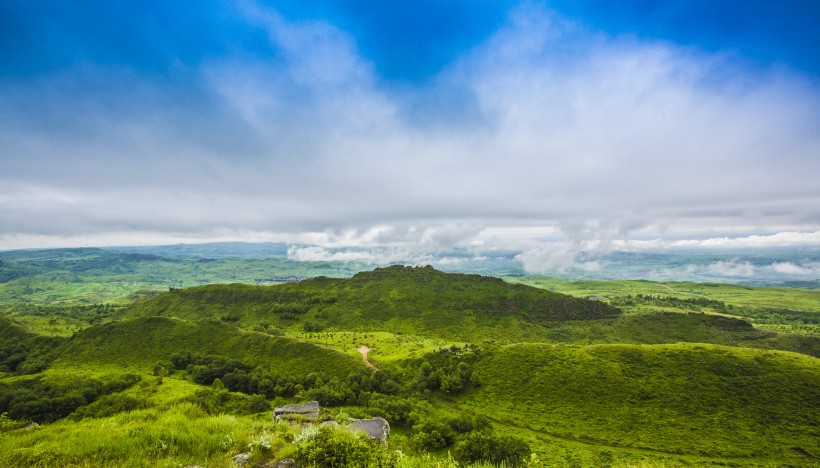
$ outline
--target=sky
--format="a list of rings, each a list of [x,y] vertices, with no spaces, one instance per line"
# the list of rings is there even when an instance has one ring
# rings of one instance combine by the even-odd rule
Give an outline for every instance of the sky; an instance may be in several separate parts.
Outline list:
[[[516,251],[533,272],[576,261],[587,250],[803,246],[820,246],[820,27],[820,3],[813,0],[695,0],[415,1],[317,0],[170,2],[0,0],[0,249],[225,241],[283,241],[307,246],[292,252],[293,259],[326,259],[352,248],[387,248],[391,262],[421,253]]]

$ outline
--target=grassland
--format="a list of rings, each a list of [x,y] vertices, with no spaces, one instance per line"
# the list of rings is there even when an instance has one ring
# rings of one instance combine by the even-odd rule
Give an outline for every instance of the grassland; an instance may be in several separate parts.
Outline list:
[[[820,291],[794,288],[772,287],[756,287],[719,283],[656,282],[641,280],[586,281],[568,281],[557,278],[537,276],[525,276],[523,277],[505,277],[506,281],[519,284],[525,284],[577,297],[589,297],[608,299],[619,297],[643,295],[658,295],[685,298],[704,298],[723,302],[740,307],[765,307],[775,309],[787,309],[806,312],[820,312]]]
[[[455,341],[450,341],[419,336],[399,334],[383,331],[361,332],[341,332],[327,332],[295,333],[291,335],[296,339],[312,343],[360,358],[359,346],[367,346],[370,350],[368,355],[370,361],[378,366],[398,363],[406,360],[419,358],[425,354],[454,346],[462,346],[466,343]]]
[[[459,406],[507,423],[561,440],[583,442],[600,448],[630,448],[667,454],[679,454],[729,459],[738,464],[776,464],[791,460],[797,463],[806,462],[800,454],[806,452],[816,456],[818,431],[814,425],[820,417],[820,372],[816,359],[795,354],[692,344],[642,346],[618,345],[575,347],[520,344],[498,349],[475,367],[481,387],[457,399]]]
[[[50,303],[47,295],[25,303],[5,302],[0,319],[0,407],[29,396],[55,402],[68,391],[78,406],[56,420],[30,427],[27,421],[0,417],[0,466],[231,466],[231,456],[248,451],[256,467],[286,457],[317,461],[315,450],[333,453],[340,447],[388,466],[455,466],[452,456],[462,454],[468,440],[524,440],[535,454],[531,466],[811,466],[820,465],[820,364],[820,346],[814,320],[820,301],[815,291],[636,281],[600,282],[556,282],[543,278],[517,278],[539,288],[471,275],[446,274],[431,269],[395,267],[350,276],[262,286],[242,284],[208,285],[140,295],[105,305],[83,304],[97,289],[64,290],[64,301]],[[316,398],[324,405],[323,418],[386,416],[392,424],[389,452],[341,431],[321,437],[292,426],[272,424],[269,413],[258,408]],[[88,381],[105,388],[124,375],[134,375],[138,383],[112,393],[76,394]],[[173,364],[179,352],[191,353],[208,363]],[[357,349],[365,344],[378,371],[366,368]],[[45,265],[48,258],[25,266],[32,272]],[[287,391],[271,382],[291,382]],[[75,269],[79,284],[89,279]],[[316,448],[325,438],[332,446]]]
[[[166,361],[176,352],[187,351],[232,357],[285,374],[322,371],[330,375],[344,375],[355,368],[363,366],[361,360],[341,353],[296,340],[255,332],[241,331],[232,326],[217,322],[187,322],[173,318],[148,317],[107,323],[87,329],[71,338],[57,349],[54,364],[58,366],[77,366],[94,368],[112,366],[148,373],[157,362]]]

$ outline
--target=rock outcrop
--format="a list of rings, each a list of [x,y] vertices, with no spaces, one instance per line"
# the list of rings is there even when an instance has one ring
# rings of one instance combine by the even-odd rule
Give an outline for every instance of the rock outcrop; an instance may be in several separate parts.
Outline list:
[[[283,420],[290,421],[296,421],[315,422],[319,417],[319,405],[317,401],[312,401],[307,403],[297,404],[293,404],[281,406],[274,409],[273,416],[274,421],[278,422]]]
[[[378,417],[367,419],[350,419],[348,422],[347,427],[353,430],[363,432],[368,435],[371,439],[376,440],[383,444],[387,444],[387,439],[390,433],[390,427],[388,422],[384,418]]]
[[[250,457],[250,453],[248,452],[244,452],[232,457],[232,462],[236,465],[241,467],[247,465]]]

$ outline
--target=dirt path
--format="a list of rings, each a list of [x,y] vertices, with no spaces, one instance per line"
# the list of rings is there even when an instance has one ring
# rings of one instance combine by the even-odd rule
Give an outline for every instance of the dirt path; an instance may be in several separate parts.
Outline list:
[[[370,348],[365,345],[363,345],[357,349],[361,354],[364,362],[366,366],[373,369],[378,370],[378,368],[371,363],[370,362],[368,358],[368,354],[371,350]]]

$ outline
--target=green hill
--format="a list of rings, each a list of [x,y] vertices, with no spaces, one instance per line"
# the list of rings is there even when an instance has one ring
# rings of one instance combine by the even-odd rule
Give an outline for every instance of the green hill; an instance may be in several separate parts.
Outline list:
[[[465,340],[506,337],[510,339],[534,339],[540,336],[544,326],[561,322],[616,317],[621,311],[602,302],[580,299],[527,286],[509,284],[497,278],[441,272],[429,267],[412,267],[395,266],[357,274],[349,279],[316,278],[295,283],[267,287],[235,284],[215,285],[172,291],[133,305],[125,311],[124,316],[174,316],[190,320],[215,319],[232,322],[244,327],[265,324],[291,329],[384,330]]]
[[[116,392],[102,392],[72,417],[88,416],[86,421],[61,420],[24,433],[22,418],[0,417],[0,444],[21,467],[47,447],[68,439],[89,441],[87,445],[65,443],[59,456],[41,465],[83,464],[92,459],[125,466],[133,464],[233,466],[229,458],[265,436],[271,451],[255,453],[259,462],[292,456],[297,437],[258,423],[271,423],[266,405],[317,399],[327,411],[324,417],[386,416],[394,430],[389,447],[417,457],[459,452],[468,441],[509,440],[497,437],[520,437],[549,466],[681,466],[816,465],[820,459],[820,375],[818,338],[755,328],[744,320],[712,314],[660,312],[652,303],[641,304],[640,314],[625,314],[608,304],[474,275],[442,273],[431,268],[388,267],[342,279],[320,278],[275,286],[217,285],[171,290],[121,309],[96,306],[29,310],[43,314],[0,318],[0,385],[0,400],[28,403],[38,391],[53,400],[63,397],[61,388],[85,387],[135,373],[133,385]],[[170,408],[186,406],[176,427],[189,423],[189,413],[212,425],[211,415],[234,412],[247,402],[242,428],[204,429],[187,446],[165,432],[164,422],[152,422]],[[52,312],[97,323],[66,338],[36,336],[23,326],[53,319]],[[300,390],[281,392],[272,375],[302,376]],[[203,380],[201,368],[220,367],[231,359],[247,363]],[[370,346],[377,370],[367,369],[356,347]],[[101,445],[91,433],[118,434]],[[123,449],[111,458],[100,456],[113,444]],[[151,375],[158,361],[172,366]],[[798,351],[808,355],[752,348],[777,348]],[[180,365],[183,350],[197,356]],[[173,447],[166,453],[156,452],[162,446]],[[136,423],[145,433],[132,432]],[[207,450],[197,448],[207,439]]]
[[[692,344],[658,345],[604,345],[581,347],[554,345],[520,344],[504,347],[489,353],[474,365],[474,371],[482,385],[457,399],[459,406],[515,427],[537,432],[549,446],[571,441],[606,447],[638,449],[671,454],[737,459],[739,464],[756,464],[774,460],[817,461],[820,413],[820,367],[817,359],[792,353]]]
[[[40,336],[30,332],[7,317],[0,317],[0,378],[5,373],[25,374],[38,372],[47,366],[50,353],[55,348],[64,340],[60,338]]]
[[[700,313],[654,312],[656,313],[626,314],[611,320],[605,320],[565,323],[549,328],[546,332],[544,341],[571,344],[612,344],[616,343],[639,344],[668,344],[681,342],[698,343],[707,343],[743,347],[791,351],[820,358],[820,336],[777,333],[753,327],[749,322],[736,318]]]
[[[175,352],[186,351],[201,354],[213,354],[237,359],[278,373],[303,375],[312,372],[321,372],[328,375],[344,376],[350,371],[364,366],[360,359],[304,342],[253,332],[244,332],[226,324],[214,322],[202,322],[192,323],[172,318],[149,317],[113,322],[91,327],[77,334],[57,349],[56,366],[98,367],[107,365],[149,371],[158,361],[167,361]]]

